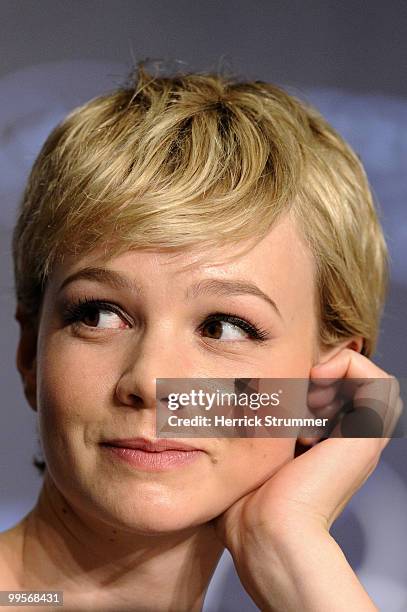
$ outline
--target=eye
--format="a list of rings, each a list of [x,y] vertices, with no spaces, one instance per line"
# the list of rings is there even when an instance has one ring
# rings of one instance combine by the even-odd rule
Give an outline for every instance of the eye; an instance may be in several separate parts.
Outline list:
[[[64,325],[83,326],[90,329],[125,329],[130,323],[126,319],[120,308],[112,303],[88,297],[84,297],[65,305],[63,316]],[[200,327],[200,331],[207,329],[212,339],[231,342],[244,340],[248,338],[257,342],[261,342],[269,338],[268,332],[251,323],[231,313],[219,312],[210,315]]]
[[[124,316],[121,312],[120,309],[112,304],[91,298],[80,298],[76,302],[66,305],[63,317],[65,325],[73,325],[78,326],[82,324],[89,328],[98,329],[123,329],[126,324],[124,320]]]
[[[208,329],[210,336],[214,339],[224,341],[236,341],[243,340],[248,337],[253,340],[261,342],[268,338],[268,333],[255,325],[230,313],[215,313],[209,316],[200,330]],[[222,334],[225,336],[221,338]]]

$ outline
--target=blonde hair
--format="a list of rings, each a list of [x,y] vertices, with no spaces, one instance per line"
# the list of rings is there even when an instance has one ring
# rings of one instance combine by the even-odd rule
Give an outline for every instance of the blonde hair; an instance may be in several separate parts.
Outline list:
[[[364,338],[363,353],[369,357],[374,351],[388,283],[388,253],[366,175],[358,156],[314,108],[273,84],[260,81],[241,82],[234,77],[212,73],[194,73],[160,76],[151,74],[140,61],[130,82],[109,94],[98,97],[71,112],[49,135],[32,169],[22,201],[12,240],[16,296],[21,308],[34,317],[38,316],[45,285],[56,261],[67,253],[86,254],[101,246],[111,257],[128,249],[166,250],[175,252],[185,248],[228,244],[238,246],[245,240],[257,241],[266,235],[281,216],[291,212],[316,262],[316,290],[319,315],[319,341],[325,348],[358,334]]]

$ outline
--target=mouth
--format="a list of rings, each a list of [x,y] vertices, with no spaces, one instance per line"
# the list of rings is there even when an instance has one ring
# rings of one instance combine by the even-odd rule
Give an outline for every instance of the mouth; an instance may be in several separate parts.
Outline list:
[[[140,470],[151,471],[159,471],[171,469],[188,465],[206,454],[204,450],[172,439],[161,439],[153,440],[145,438],[134,438],[132,439],[114,439],[102,442],[100,446],[108,452],[110,457],[122,461],[135,468]]]

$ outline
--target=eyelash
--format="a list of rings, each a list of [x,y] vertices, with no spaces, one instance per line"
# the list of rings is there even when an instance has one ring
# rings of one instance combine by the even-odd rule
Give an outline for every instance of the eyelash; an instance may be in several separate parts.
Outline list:
[[[78,325],[83,317],[89,312],[91,308],[96,308],[100,310],[106,310],[114,313],[123,318],[123,314],[119,308],[112,303],[89,297],[83,297],[65,305],[63,315],[64,325]],[[230,312],[214,312],[206,318],[202,327],[206,324],[219,321],[223,321],[234,325],[246,332],[253,341],[258,342],[263,342],[269,338],[268,332],[254,324],[247,321]]]

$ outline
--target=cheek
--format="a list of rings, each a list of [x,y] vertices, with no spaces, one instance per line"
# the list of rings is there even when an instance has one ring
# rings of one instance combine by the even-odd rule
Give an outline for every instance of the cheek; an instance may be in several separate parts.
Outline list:
[[[98,363],[95,356],[91,357],[85,347],[74,346],[73,341],[65,341],[57,338],[43,345],[39,357],[37,375],[38,387],[37,392],[38,418],[45,457],[51,460],[53,455],[65,453],[65,459],[75,455],[75,451],[80,451],[85,441],[92,438],[92,434],[103,420],[108,390],[108,382],[105,371],[98,371]]]
[[[292,438],[270,438],[258,439],[234,439],[229,442],[229,448],[225,453],[225,457],[220,468],[221,477],[225,485],[225,490],[231,498],[237,499],[241,496],[258,487],[269,478],[288,461],[294,457],[295,444],[296,440]]]
[[[38,369],[38,401],[40,411],[55,413],[59,416],[74,419],[80,416],[91,420],[94,416],[94,409],[103,408],[102,397],[106,403],[106,395],[110,383],[107,375],[109,371],[106,361],[101,355],[99,359],[95,347],[87,346],[78,346],[78,340],[71,338],[62,338],[57,334],[43,345],[39,358]]]

